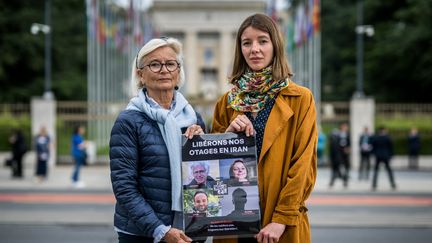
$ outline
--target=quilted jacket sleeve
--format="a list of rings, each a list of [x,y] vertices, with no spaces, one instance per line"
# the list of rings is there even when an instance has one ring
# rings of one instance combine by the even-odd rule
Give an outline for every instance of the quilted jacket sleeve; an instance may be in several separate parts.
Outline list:
[[[133,119],[128,119],[124,116],[120,115],[114,125],[111,133],[110,146],[110,158],[111,180],[114,194],[118,205],[127,211],[129,218],[134,221],[138,228],[144,233],[146,237],[152,237],[153,232],[158,226],[164,223],[158,218],[153,209],[147,202],[139,190],[138,179],[138,158],[139,160],[138,135],[136,125]]]

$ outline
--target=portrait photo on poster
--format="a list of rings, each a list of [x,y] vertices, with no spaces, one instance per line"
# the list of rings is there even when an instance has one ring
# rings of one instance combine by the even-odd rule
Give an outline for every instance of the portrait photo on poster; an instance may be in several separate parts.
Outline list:
[[[220,178],[226,183],[231,186],[242,186],[257,185],[257,168],[256,159],[253,157],[248,157],[244,158],[240,158],[220,159],[219,164]]]
[[[216,184],[215,178],[219,178],[219,165],[218,160],[202,160],[198,161],[182,162],[182,175],[183,187],[186,189],[211,188]]]
[[[230,217],[230,219],[234,220],[238,217],[244,216],[247,217],[259,213],[259,199],[257,190],[251,186],[246,187],[242,186],[240,187],[228,187],[228,194],[225,196],[220,198],[220,204],[224,205],[221,211],[221,216],[226,216]]]
[[[212,190],[206,189],[189,189],[184,191],[183,201],[184,203],[184,214],[203,214],[200,216],[212,217],[221,216],[222,212],[220,203],[220,199],[217,195],[213,195]]]
[[[260,231],[260,224],[259,194],[257,183],[257,164],[255,142],[254,136],[247,137],[242,133],[227,133],[225,134],[212,134],[195,136],[191,139],[183,140],[182,151],[182,174],[184,217],[184,230],[187,235],[196,239],[204,239],[212,235],[215,239],[245,237],[251,237]]]

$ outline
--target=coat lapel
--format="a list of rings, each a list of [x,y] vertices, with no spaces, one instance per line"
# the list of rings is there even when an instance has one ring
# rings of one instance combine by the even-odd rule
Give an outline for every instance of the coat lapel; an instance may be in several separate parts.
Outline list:
[[[264,134],[263,142],[259,160],[260,162],[264,156],[272,145],[283,129],[283,128],[287,126],[288,120],[293,116],[294,112],[289,105],[285,96],[299,96],[300,94],[298,91],[297,86],[292,82],[290,82],[289,87],[285,89],[280,92],[275,101],[275,103],[272,109],[267,122]]]

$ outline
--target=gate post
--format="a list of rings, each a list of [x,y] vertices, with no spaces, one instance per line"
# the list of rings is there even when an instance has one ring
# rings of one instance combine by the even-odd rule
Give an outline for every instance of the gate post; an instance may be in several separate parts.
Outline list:
[[[364,129],[364,127],[368,127],[370,132],[374,134],[375,120],[375,102],[373,98],[367,97],[353,97],[350,102],[350,129],[351,151],[351,162],[352,168],[358,168],[360,161],[360,151],[359,140],[360,136]]]

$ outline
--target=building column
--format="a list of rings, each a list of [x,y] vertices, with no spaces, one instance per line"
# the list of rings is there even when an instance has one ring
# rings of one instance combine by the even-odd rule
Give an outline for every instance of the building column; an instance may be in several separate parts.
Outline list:
[[[197,67],[197,45],[198,47],[197,38],[197,32],[193,30],[186,32],[185,43],[185,52],[184,59],[185,63],[186,83],[186,95],[194,97],[198,95],[199,91],[199,71]]]

